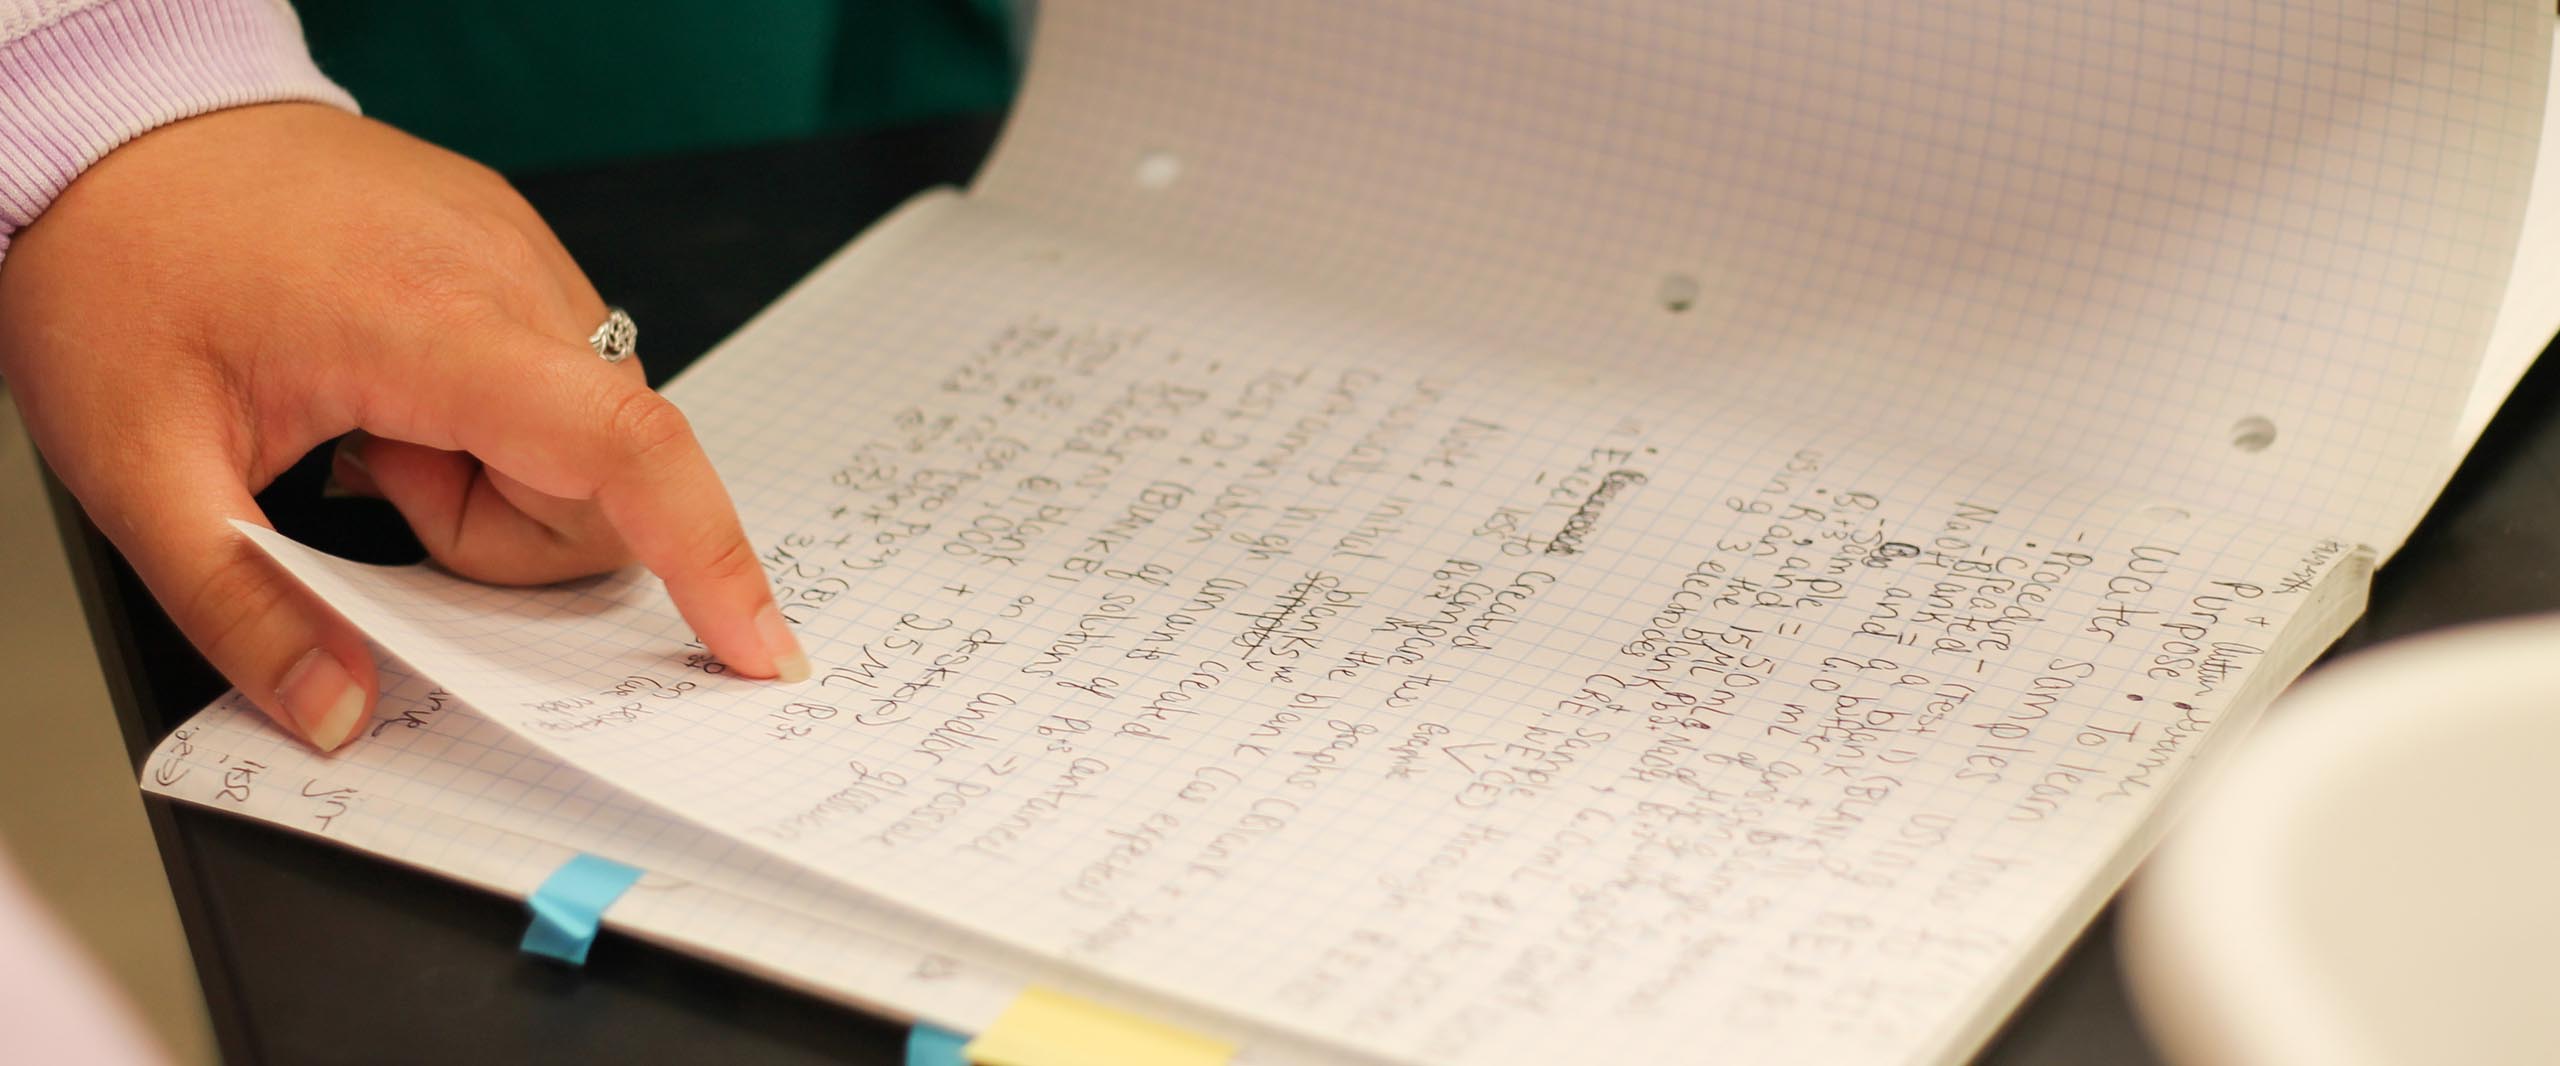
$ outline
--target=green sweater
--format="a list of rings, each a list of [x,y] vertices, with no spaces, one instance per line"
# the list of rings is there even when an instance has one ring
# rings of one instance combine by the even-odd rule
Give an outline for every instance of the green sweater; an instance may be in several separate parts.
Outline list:
[[[1006,0],[408,0],[298,0],[313,57],[374,116],[510,172],[900,124],[946,115],[1000,111],[1015,87],[1017,39]]]

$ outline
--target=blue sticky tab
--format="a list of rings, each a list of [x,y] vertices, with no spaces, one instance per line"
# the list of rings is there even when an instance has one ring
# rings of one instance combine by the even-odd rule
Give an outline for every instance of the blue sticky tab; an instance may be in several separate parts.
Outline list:
[[[602,914],[642,875],[639,869],[583,852],[559,868],[543,882],[528,901],[533,918],[519,948],[524,952],[545,956],[575,965],[583,964],[599,928]]]
[[[919,1023],[911,1028],[905,1051],[905,1066],[970,1066],[962,1052],[968,1037],[924,1023]]]

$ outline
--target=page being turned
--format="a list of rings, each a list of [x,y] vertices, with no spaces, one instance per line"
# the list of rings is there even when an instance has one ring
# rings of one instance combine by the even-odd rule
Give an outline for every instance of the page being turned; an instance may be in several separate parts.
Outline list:
[[[1994,456],[2030,449],[2050,465],[2393,549],[2436,494],[2512,265],[2541,123],[2553,11],[2529,0],[2046,3],[1674,2],[1421,4],[1310,0],[1204,6],[1173,0],[1065,0],[1046,5],[1023,100],[974,194],[1123,243],[1246,264],[1461,331],[1541,346],[1628,381],[1704,376],[1763,402],[1810,394],[1856,419],[1909,427],[1914,445]]]
[[[1540,1062],[1595,1053],[1676,1061],[1953,1052],[1962,1026],[2101,873],[2236,700],[2352,547],[2049,471],[1954,464],[1824,406],[1738,403],[1712,373],[1639,390],[1609,385],[1538,345],[1482,344],[1302,300],[1287,284],[1081,240],[996,206],[926,201],[810,281],[674,389],[725,473],[818,672],[804,685],[740,682],[698,650],[645,574],[535,591],[474,587],[428,571],[367,568],[261,540],[377,640],[535,745],[648,801],[908,909],[1055,960],[1041,975],[1138,1009],[1175,1002],[1260,1027],[1404,1059]]]

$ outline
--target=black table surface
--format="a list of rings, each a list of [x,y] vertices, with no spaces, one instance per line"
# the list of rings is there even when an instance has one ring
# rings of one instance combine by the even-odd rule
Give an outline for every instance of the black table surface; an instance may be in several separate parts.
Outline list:
[[[153,799],[148,805],[226,1059],[231,1063],[543,1061],[896,1064],[904,1032],[895,1025],[608,933],[580,971],[520,956],[514,946],[527,920],[520,904],[250,822]],[[526,178],[518,183],[606,295],[641,322],[653,380],[718,341],[864,227],[919,189],[965,182],[991,145],[998,123],[990,116],[879,134],[656,160]],[[2560,509],[2560,370],[2547,363],[2527,378],[2405,550],[2377,576],[2371,610],[2341,645],[2344,650],[2447,625],[2560,607],[2549,530]],[[73,508],[63,506],[64,532],[134,759],[224,688]],[[1989,1064],[2156,1062],[2133,1020],[2116,969],[2111,916],[2093,926],[1982,1056]],[[302,464],[260,496],[281,530],[327,551],[372,562],[411,562],[422,555],[386,505],[319,498],[324,454]]]

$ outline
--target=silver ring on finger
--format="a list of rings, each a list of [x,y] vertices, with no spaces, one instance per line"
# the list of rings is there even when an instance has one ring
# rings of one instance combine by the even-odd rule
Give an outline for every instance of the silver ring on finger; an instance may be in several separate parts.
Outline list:
[[[636,354],[637,327],[630,315],[620,307],[611,307],[605,320],[588,338],[589,346],[607,363],[620,363]]]

